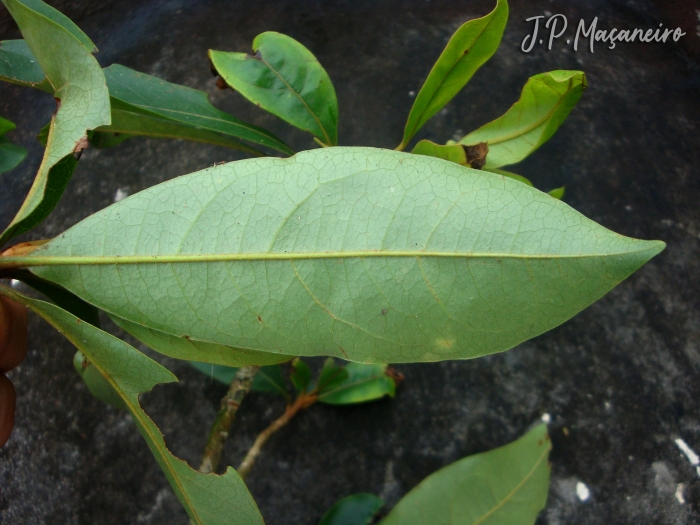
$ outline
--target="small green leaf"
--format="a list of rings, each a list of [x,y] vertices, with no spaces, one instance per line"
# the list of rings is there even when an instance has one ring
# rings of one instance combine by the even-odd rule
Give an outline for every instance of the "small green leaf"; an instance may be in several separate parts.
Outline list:
[[[11,223],[0,237],[0,245],[12,237],[27,231],[43,221],[55,206],[67,184],[82,150],[87,146],[87,131],[110,122],[109,96],[101,68],[86,46],[92,42],[85,36],[78,38],[75,33],[81,31],[62,14],[38,0],[3,0],[19,27],[28,45],[54,90],[54,96],[60,100],[59,107],[52,118],[48,141],[44,156],[34,182],[23,204]]]
[[[555,198],[560,200],[564,197],[565,191],[565,186],[563,186],[558,188],[550,190],[548,194]]]
[[[90,367],[100,374],[122,400],[167,478],[176,495],[195,525],[263,525],[263,521],[255,502],[235,470],[229,467],[224,475],[206,474],[195,471],[184,461],[172,455],[166,446],[162,433],[139,405],[139,395],[149,391],[158,384],[177,381],[176,377],[166,369],[121,340],[83,321],[54,305],[26,297],[4,286],[0,286],[0,294],[26,305],[67,337],[88,360]]]
[[[26,155],[26,150],[9,142],[3,135],[6,133],[15,129],[15,124],[10,121],[0,117],[0,174],[9,171],[21,163]]]
[[[229,367],[239,367],[253,365],[271,365],[287,361],[293,357],[266,352],[260,352],[201,341],[184,336],[178,337],[132,322],[114,315],[110,315],[111,319],[121,328],[146,345],[157,352],[173,358],[221,365]]]
[[[334,88],[326,72],[313,54],[300,43],[288,36],[274,32],[266,32],[257,36],[253,42],[254,55],[210,50],[209,55],[214,67],[225,82],[255,104],[295,126],[311,133],[326,146],[337,145],[338,105]]]
[[[495,168],[520,162],[547,141],[557,130],[577,103],[587,85],[585,74],[579,71],[553,71],[532,76],[524,86],[520,98],[504,115],[493,121],[470,133],[458,142],[465,144],[472,144],[478,142],[486,142],[489,147],[486,168]]]
[[[128,409],[127,405],[115,389],[95,367],[93,367],[89,361],[81,351],[76,351],[73,361],[74,367],[93,396],[102,401],[110,405],[120,409]]]
[[[663,249],[664,242],[636,240],[616,234],[581,215],[566,204],[515,180],[430,157],[379,149],[335,147],[310,150],[287,159],[263,158],[233,162],[167,181],[133,195],[89,217],[27,255],[0,258],[0,267],[24,266],[41,277],[56,282],[106,312],[170,335],[277,355],[338,357],[357,362],[391,363],[471,358],[503,351],[559,325],[607,293]]]
[[[533,183],[525,177],[515,173],[501,169],[495,168],[483,167],[484,171],[486,171],[500,175],[523,183],[529,186],[534,187]]]
[[[311,382],[311,371],[307,364],[297,357],[292,362],[291,380],[296,389],[300,392],[306,392]]]
[[[285,397],[289,397],[285,385],[281,367],[277,365],[262,367],[255,376],[251,385],[251,390],[260,392],[275,393],[281,394]],[[199,371],[226,385],[230,384],[237,372],[238,368],[191,361],[190,364]]]
[[[32,87],[53,94],[54,90],[27,44],[25,40],[20,39],[18,40],[8,40],[0,42],[0,80],[16,84],[27,87]]]
[[[384,506],[384,501],[380,498],[372,494],[366,493],[362,493],[349,496],[342,499],[335,503],[325,514],[318,525],[365,525],[369,524],[378,511]]]
[[[325,362],[318,379],[314,386],[319,395],[323,393],[334,389],[341,384],[345,382],[348,377],[348,373],[343,367],[336,365],[333,358],[328,358]]]
[[[319,395],[318,401],[333,405],[348,405],[362,403],[380,399],[387,395],[394,398],[396,386],[394,379],[386,374],[387,364],[372,364],[350,363],[344,367],[347,377],[339,384],[327,389]]]
[[[404,150],[416,132],[438,111],[446,104],[463,88],[473,75],[497,50],[508,18],[508,5],[506,0],[498,0],[495,9],[484,17],[466,22],[454,34],[435,64],[415,100],[407,121],[402,143],[397,149]],[[477,140],[468,143],[473,144],[483,141]]]
[[[547,460],[551,446],[545,425],[540,425],[515,442],[487,452],[467,457],[448,466],[429,476],[400,500],[381,525],[419,525],[448,523],[454,525],[533,525],[541,509],[545,506],[549,488],[550,468]]]
[[[99,314],[97,308],[78,297],[64,288],[54,283],[40,278],[26,270],[19,270],[15,269],[7,272],[7,278],[19,280],[45,296],[62,309],[67,311],[78,318],[95,326],[100,328]]]
[[[416,145],[411,152],[413,154],[429,156],[444,159],[462,165],[467,165],[467,160],[465,147],[461,144],[447,145],[440,145],[428,140],[421,140]]]
[[[114,63],[104,71],[111,98],[112,121],[110,125],[101,127],[96,131],[157,137],[178,138],[216,144],[260,155],[258,151],[240,142],[244,140],[289,154],[293,154],[292,150],[270,132],[242,121],[214,107],[204,92],[168,82]]]

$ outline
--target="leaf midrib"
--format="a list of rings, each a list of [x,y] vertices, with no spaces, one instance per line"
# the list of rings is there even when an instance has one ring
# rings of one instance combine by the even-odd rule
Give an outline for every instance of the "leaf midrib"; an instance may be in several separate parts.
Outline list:
[[[144,255],[104,256],[49,256],[0,257],[0,268],[23,266],[105,265],[195,263],[239,261],[296,260],[363,258],[411,258],[416,257],[457,258],[534,259],[578,259],[606,257],[627,255],[653,249],[648,243],[644,248],[620,252],[610,252],[578,254],[525,254],[494,252],[454,252],[410,250],[401,251],[377,250],[325,252],[270,252],[248,253]]]

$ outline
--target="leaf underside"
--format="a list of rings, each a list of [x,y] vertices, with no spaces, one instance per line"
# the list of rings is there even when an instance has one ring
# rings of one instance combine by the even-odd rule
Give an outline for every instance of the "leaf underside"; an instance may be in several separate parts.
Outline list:
[[[540,425],[516,441],[491,451],[467,457],[440,470],[426,478],[397,504],[381,525],[419,525],[443,523],[455,525],[533,525],[539,512],[546,504],[549,486],[550,468],[547,460],[551,446],[545,425]]]
[[[39,276],[58,283],[111,314],[171,335],[256,351],[292,355],[331,355],[353,361],[386,363],[471,358],[508,349],[565,321],[609,291],[665,247],[662,242],[640,241],[613,233],[546,194],[503,176],[466,168],[444,160],[371,148],[327,148],[301,153],[289,159],[251,159],[218,166],[157,185],[98,212],[24,258],[5,258],[4,264],[27,265]]]

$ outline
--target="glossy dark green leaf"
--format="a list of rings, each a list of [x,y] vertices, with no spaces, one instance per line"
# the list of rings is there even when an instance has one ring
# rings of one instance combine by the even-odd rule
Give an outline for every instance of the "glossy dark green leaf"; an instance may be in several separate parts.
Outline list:
[[[111,98],[112,110],[112,124],[101,127],[96,131],[135,135],[175,138],[211,143],[243,150],[255,154],[261,153],[243,144],[240,140],[248,141],[260,146],[266,146],[290,155],[294,152],[270,132],[242,121],[214,107],[205,92],[174,84],[114,63],[104,71]]]
[[[563,197],[565,193],[565,187],[563,186],[549,191],[548,194],[557,199],[561,200]]]
[[[227,84],[255,104],[295,126],[311,133],[323,144],[328,146],[337,145],[338,106],[335,91],[328,75],[313,54],[300,43],[288,36],[274,32],[266,32],[257,36],[253,42],[254,55],[210,50],[209,55],[214,67]]]
[[[376,514],[384,505],[384,501],[380,498],[372,494],[366,493],[362,493],[349,496],[342,499],[337,502],[328,510],[318,525],[368,525]]]
[[[494,10],[484,17],[466,22],[454,34],[435,64],[415,100],[406,124],[403,140],[398,149],[405,149],[413,136],[425,123],[430,118],[446,104],[463,88],[473,75],[497,50],[508,18],[508,5],[506,0],[498,0]],[[468,143],[473,144],[483,141],[477,140]]]
[[[532,76],[523,88],[520,99],[502,116],[472,132],[459,141],[464,144],[472,144],[478,142],[486,142],[489,147],[486,168],[495,168],[520,162],[547,141],[557,130],[577,103],[587,85],[585,74],[579,71],[554,71]]]
[[[74,367],[92,395],[98,399],[110,405],[120,409],[128,409],[127,405],[116,390],[109,382],[89,361],[82,352],[77,351],[73,359],[73,363]]]
[[[17,23],[29,47],[54,90],[54,96],[60,100],[59,108],[53,116],[47,145],[42,162],[30,191],[15,217],[0,238],[0,245],[12,237],[29,230],[45,219],[57,202],[70,177],[81,152],[87,145],[87,131],[110,122],[109,96],[101,68],[85,45],[91,43],[87,37],[77,38],[74,31],[80,31],[65,17],[39,0],[2,0]]]
[[[172,455],[166,446],[161,432],[139,405],[139,395],[149,391],[158,384],[178,381],[172,373],[126,343],[87,323],[82,322],[74,316],[54,305],[23,296],[8,288],[0,286],[0,293],[29,307],[67,337],[87,359],[91,367],[103,377],[125,404],[137,426],[171,485],[176,495],[192,520],[197,525],[263,525],[262,517],[245,485],[234,469],[229,467],[224,475],[206,474],[195,471],[184,461]]]
[[[328,358],[325,362],[319,374],[318,379],[313,386],[319,395],[334,389],[346,381],[348,377],[348,373],[343,367],[336,364],[333,358]]]
[[[216,364],[231,367],[238,367],[252,365],[271,365],[287,361],[293,357],[267,352],[259,352],[247,349],[234,348],[230,346],[200,341],[192,338],[174,336],[127,320],[111,314],[111,319],[120,327],[134,337],[152,349],[164,355],[178,359]]]
[[[487,452],[467,457],[440,470],[426,478],[397,504],[381,525],[420,525],[433,524],[468,525],[532,525],[546,503],[549,486],[550,468],[547,460],[551,446],[545,425],[540,425],[515,442]]]
[[[53,94],[54,90],[45,75],[38,62],[31,51],[25,40],[20,39],[18,40],[8,40],[0,42],[0,80],[17,84],[22,86],[35,88]]]
[[[292,362],[292,369],[290,378],[295,388],[300,392],[306,392],[311,382],[311,371],[307,364],[297,357]]]
[[[0,118],[0,174],[8,171],[20,164],[26,155],[26,150],[19,146],[14,145],[5,138],[4,134],[14,129],[15,128],[15,124],[1,117]]]
[[[637,240],[618,235],[591,221],[561,201],[511,179],[431,157],[370,148],[318,148],[287,159],[266,158],[238,161],[162,183],[129,197],[93,215],[26,256],[0,258],[0,267],[29,266],[34,274],[58,283],[109,313],[170,335],[273,354],[334,356],[358,362],[390,363],[470,358],[501,351],[559,325],[609,291],[664,248],[663,242]]]
[[[78,318],[99,328],[100,324],[99,316],[97,308],[81,299],[64,288],[54,283],[40,278],[26,270],[19,270],[15,269],[7,272],[6,277],[20,281],[41,293],[62,309],[67,311]]]
[[[395,396],[396,384],[394,379],[386,374],[387,364],[372,364],[350,363],[344,367],[347,376],[343,381],[324,390],[319,396],[318,401],[333,405],[348,405],[368,402],[380,399],[387,395],[391,397]]]

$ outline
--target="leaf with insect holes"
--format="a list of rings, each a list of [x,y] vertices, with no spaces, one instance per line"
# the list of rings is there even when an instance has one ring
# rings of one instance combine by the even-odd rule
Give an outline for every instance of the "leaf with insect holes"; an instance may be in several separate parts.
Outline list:
[[[495,168],[520,162],[547,141],[553,135],[575,106],[587,85],[585,74],[580,71],[553,71],[532,76],[524,86],[519,100],[502,116],[463,137],[459,142],[463,144],[473,144],[479,142],[487,142],[489,149],[486,164],[486,168]]]
[[[328,510],[318,525],[366,525],[370,523],[372,519],[385,503],[382,499],[372,494],[364,493],[349,496],[342,499],[337,502]]]
[[[335,90],[327,73],[312,53],[300,43],[288,36],[274,32],[264,32],[253,40],[253,55],[209,50],[209,56],[215,69],[227,84],[255,104],[295,126],[312,134],[327,147],[337,145],[338,105]]]
[[[551,447],[546,425],[539,425],[518,440],[497,449],[467,457],[443,468],[429,476],[400,500],[387,517],[382,521],[382,525],[424,525],[430,523],[448,523],[452,525],[533,525],[539,513],[546,504],[549,486],[550,470],[548,458]]]
[[[508,5],[506,0],[498,0],[494,10],[484,17],[468,21],[457,29],[433,67],[415,100],[406,123],[403,140],[398,150],[405,149],[416,132],[463,88],[473,75],[497,50],[508,18]],[[468,143],[473,144],[483,141],[477,140]]]
[[[288,159],[250,159],[217,166],[153,186],[94,214],[26,256],[0,258],[0,267],[24,266],[40,277],[56,282],[97,307],[128,321],[172,336],[254,351],[295,356],[330,356],[358,362],[396,363],[471,358],[503,351],[559,325],[608,292],[665,247],[660,241],[643,241],[621,236],[591,221],[561,201],[517,181],[436,158],[378,149],[337,147],[309,150]]]
[[[318,402],[334,405],[347,405],[363,403],[380,399],[385,396],[394,397],[396,389],[396,381],[387,374],[387,364],[372,364],[350,363],[343,368],[347,375],[342,381],[328,387],[319,394]]]
[[[13,237],[29,230],[45,219],[57,203],[71,175],[82,150],[87,146],[87,131],[110,123],[109,95],[102,70],[91,53],[95,46],[74,24],[58,11],[38,0],[2,0],[19,26],[28,46],[54,90],[54,96],[60,100],[59,107],[52,118],[48,141],[44,156],[33,184],[25,200],[11,223],[0,237],[0,245]]]
[[[157,385],[178,380],[172,373],[126,343],[88,323],[82,322],[76,317],[54,305],[26,297],[4,286],[0,286],[0,294],[26,305],[67,337],[89,361],[89,366],[107,382],[125,405],[184,508],[195,525],[263,525],[263,520],[253,499],[235,470],[229,467],[224,475],[206,474],[195,471],[184,461],[177,458],[167,449],[162,433],[140,406],[139,395],[149,391]]]

